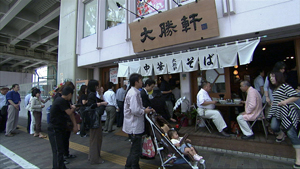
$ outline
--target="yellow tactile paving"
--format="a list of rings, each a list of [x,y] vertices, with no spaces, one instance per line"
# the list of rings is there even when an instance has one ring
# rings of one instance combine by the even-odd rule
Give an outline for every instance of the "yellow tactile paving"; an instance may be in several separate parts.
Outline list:
[[[125,166],[126,161],[127,157],[125,157],[110,153],[103,151],[101,151],[101,155],[104,160],[117,164],[123,166]],[[89,148],[90,147],[86,146],[72,142],[70,142],[69,146],[70,148],[83,153],[88,154],[89,152]],[[149,169],[158,168],[158,166],[146,163],[140,161],[139,163],[141,168]],[[27,132],[27,130],[25,127],[21,126],[18,125],[20,131]],[[48,136],[47,133],[43,133],[43,134]],[[48,138],[49,137],[43,139],[49,140]]]

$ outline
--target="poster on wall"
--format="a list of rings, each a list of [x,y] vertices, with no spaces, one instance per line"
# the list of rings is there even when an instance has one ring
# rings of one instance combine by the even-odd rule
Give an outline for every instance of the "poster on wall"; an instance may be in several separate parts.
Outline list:
[[[109,70],[110,74],[110,82],[115,83],[113,84],[118,84],[118,76],[117,78],[118,72],[118,68],[110,68],[110,72]]]

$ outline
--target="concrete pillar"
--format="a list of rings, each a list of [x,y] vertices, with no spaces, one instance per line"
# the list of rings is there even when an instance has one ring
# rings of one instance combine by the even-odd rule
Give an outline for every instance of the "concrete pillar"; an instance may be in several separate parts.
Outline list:
[[[86,79],[87,77],[87,69],[77,67],[76,43],[76,38],[77,34],[76,30],[77,26],[77,15],[78,11],[77,10],[78,6],[77,1],[71,0],[63,0],[62,2],[61,0],[60,15],[59,38],[58,59],[57,74],[58,84],[62,82],[66,79],[70,79],[74,84],[77,78],[78,79]]]
[[[94,68],[93,71],[93,79],[98,80],[100,80],[100,72],[99,68]]]

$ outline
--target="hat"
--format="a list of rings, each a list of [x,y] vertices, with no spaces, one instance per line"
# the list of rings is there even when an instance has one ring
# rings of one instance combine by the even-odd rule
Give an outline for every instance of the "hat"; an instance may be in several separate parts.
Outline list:
[[[7,87],[1,87],[0,91],[1,90],[9,90],[9,88]]]
[[[157,87],[156,86],[153,90],[152,96],[155,97],[160,97],[162,94],[159,88]]]

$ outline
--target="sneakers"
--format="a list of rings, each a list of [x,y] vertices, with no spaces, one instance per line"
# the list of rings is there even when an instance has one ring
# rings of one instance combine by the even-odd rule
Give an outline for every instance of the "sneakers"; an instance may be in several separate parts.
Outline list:
[[[64,159],[76,158],[78,156],[70,154],[68,156],[64,156]]]
[[[80,131],[79,131],[75,134],[79,135],[80,133]]]
[[[293,166],[294,169],[300,169],[300,165],[299,165],[295,163]]]
[[[196,154],[193,156],[194,160],[199,161],[204,157],[197,155],[199,154]]]

